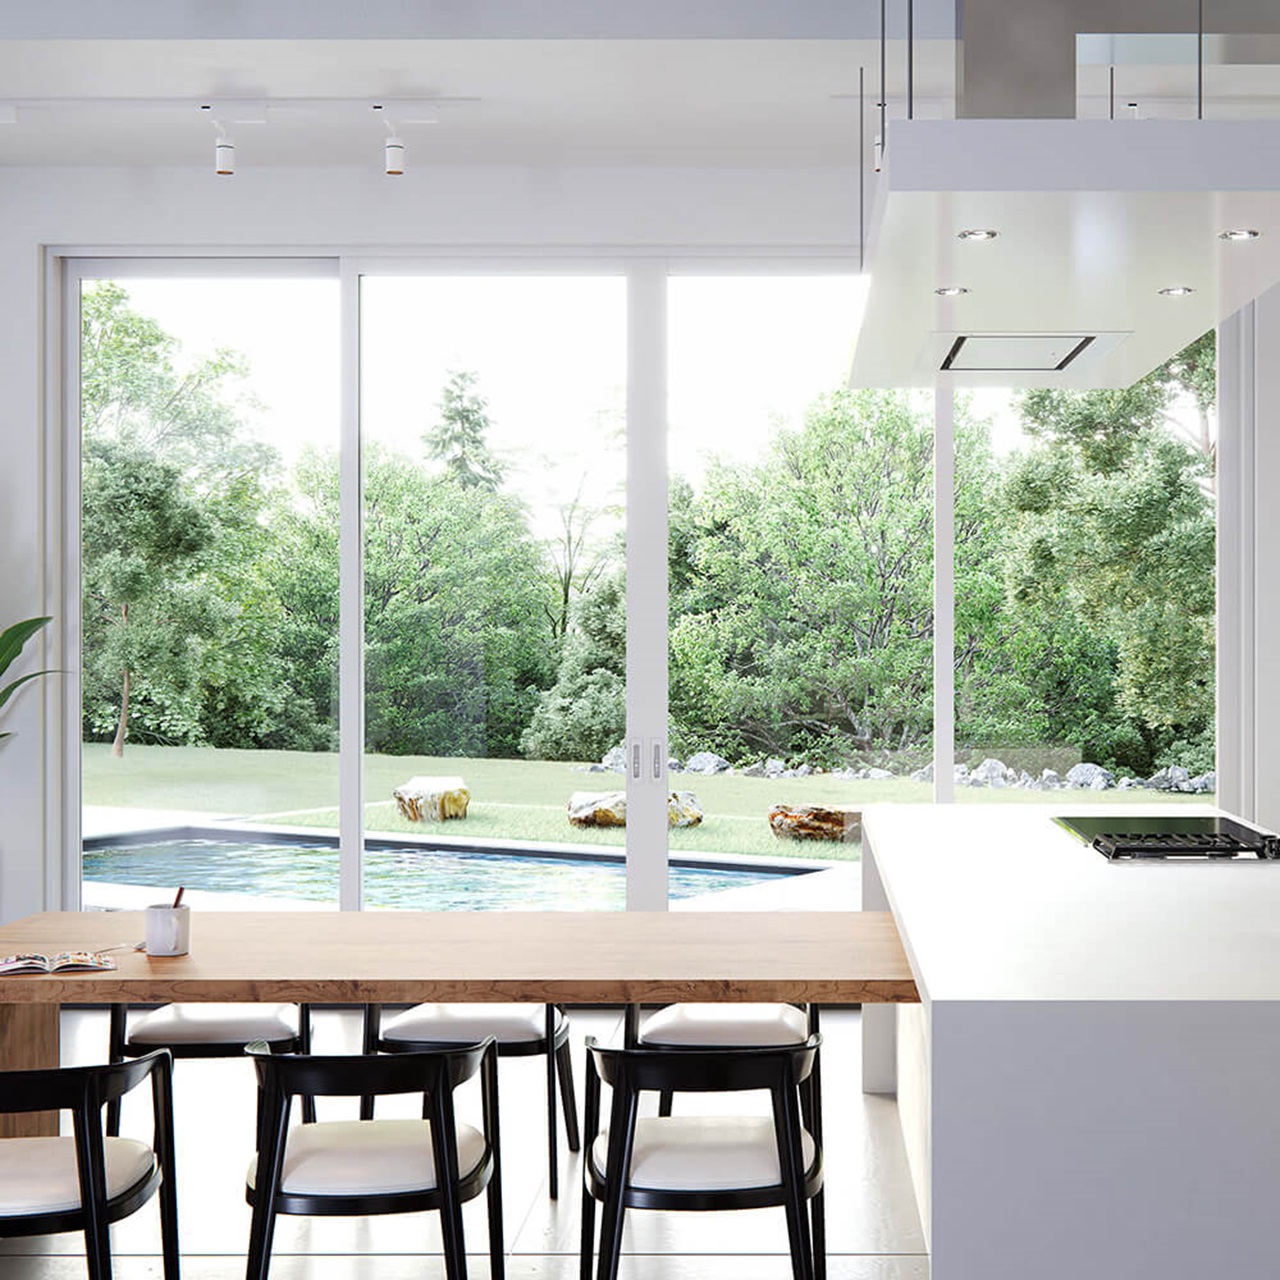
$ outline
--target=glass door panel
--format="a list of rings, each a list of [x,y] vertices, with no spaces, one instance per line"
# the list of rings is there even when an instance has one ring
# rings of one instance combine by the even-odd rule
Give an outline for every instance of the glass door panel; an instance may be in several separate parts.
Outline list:
[[[80,456],[83,904],[93,908],[134,907],[171,896],[181,884],[196,907],[256,908],[336,906],[338,881],[336,688],[338,585],[336,466],[338,439],[338,285],[330,278],[236,278],[232,267],[216,278],[84,279],[80,286]]]
[[[365,845],[362,900],[370,908],[485,909],[581,909],[624,905],[624,775],[626,624],[624,530],[626,346],[626,287],[620,276],[364,276],[361,281],[361,424],[364,453],[365,693]]]
[[[857,857],[860,805],[873,799],[929,800],[929,785],[910,776],[929,761],[932,720],[932,419],[929,401],[897,394],[847,391],[849,362],[862,301],[862,283],[854,277],[757,277],[672,278],[669,285],[669,575],[671,791],[674,826],[671,833],[673,899],[683,861],[771,863]],[[747,892],[773,895],[776,884]]]
[[[976,392],[966,414],[957,413],[956,616],[956,796],[970,802],[1094,803],[1213,802],[1215,795],[1215,369],[1212,332],[1131,388],[1118,391]]]

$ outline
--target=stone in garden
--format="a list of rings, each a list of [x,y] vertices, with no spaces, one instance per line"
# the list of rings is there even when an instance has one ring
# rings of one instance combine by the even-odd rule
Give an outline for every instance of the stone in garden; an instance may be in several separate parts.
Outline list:
[[[792,771],[793,776],[798,777],[809,777],[813,772],[812,767],[806,763],[802,763]]]
[[[1059,774],[1054,770],[1049,768],[1045,768],[1040,775],[1040,782],[1042,787],[1047,790],[1060,788],[1062,780]]]
[[[912,772],[910,776],[910,781],[921,783],[932,783],[934,779],[934,768],[932,763]]]
[[[1190,780],[1189,770],[1175,765],[1164,768],[1148,779],[1147,785],[1154,789],[1165,791],[1182,791],[1185,784],[1189,784]]]
[[[765,766],[763,762],[756,762],[743,769],[743,776],[750,777],[761,777],[765,776]]]
[[[1038,789],[1034,780],[1028,772],[1024,769],[1020,773],[1017,780],[1016,785],[1021,788],[1026,789]]]
[[[1216,792],[1216,771],[1211,771],[1205,774],[1190,779],[1190,785],[1193,792],[1199,794]]]
[[[470,795],[464,780],[457,776],[416,776],[394,790],[393,794],[402,817],[414,822],[464,819],[467,815]]]
[[[670,828],[686,828],[699,825],[702,821],[704,814],[696,795],[689,791],[674,791],[669,794],[668,803],[668,823]]]
[[[968,778],[969,772],[968,766],[963,763],[958,763],[954,765],[953,775],[955,783],[962,783]]]
[[[709,775],[724,772],[730,768],[730,762],[722,757],[712,752],[697,752],[685,762],[685,772]]]
[[[669,773],[675,773],[682,772],[684,767],[681,761],[678,758],[670,757],[667,763],[667,769]]]
[[[608,750],[602,758],[600,763],[604,770],[620,773],[626,773],[626,751],[624,745],[620,744]]]
[[[861,834],[861,809],[853,806],[795,805],[776,804],[769,811],[768,820],[774,836],[780,838],[851,842],[858,840]]]
[[[865,773],[865,778],[869,780],[886,780],[891,779],[895,776],[891,771],[880,768],[868,768]]]
[[[1011,772],[1003,762],[993,758],[986,758],[970,773],[971,785],[1004,786],[1006,782],[1012,780],[1009,776]]]
[[[1074,789],[1105,790],[1113,786],[1115,779],[1111,772],[1094,763],[1083,762],[1073,766],[1068,772],[1065,779],[1067,787]],[[1105,780],[1100,788],[1093,785],[1098,778]]]
[[[764,770],[767,777],[778,777],[782,775],[785,769],[785,762],[777,758],[768,758],[765,762]]]
[[[624,790],[604,792],[573,792],[568,803],[568,819],[572,825],[580,827],[620,827],[626,825],[626,798]]]

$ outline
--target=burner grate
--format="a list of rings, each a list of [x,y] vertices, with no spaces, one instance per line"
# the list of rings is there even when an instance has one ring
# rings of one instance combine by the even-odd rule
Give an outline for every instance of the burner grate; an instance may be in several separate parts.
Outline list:
[[[1216,859],[1231,859],[1243,854],[1251,854],[1260,859],[1280,858],[1280,844],[1275,837],[1241,828],[1237,831],[1177,832],[1143,833],[1136,832],[1100,833],[1092,841],[1093,847],[1109,859],[1189,857]]]

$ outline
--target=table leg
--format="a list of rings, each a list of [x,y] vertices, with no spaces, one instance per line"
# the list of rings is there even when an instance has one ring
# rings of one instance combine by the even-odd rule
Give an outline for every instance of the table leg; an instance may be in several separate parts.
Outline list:
[[[55,1067],[59,1065],[59,1005],[27,1003],[23,1004],[0,1004],[0,1070],[16,1070]],[[56,1112],[0,1114],[0,1137],[57,1135],[58,1130],[58,1116]]]

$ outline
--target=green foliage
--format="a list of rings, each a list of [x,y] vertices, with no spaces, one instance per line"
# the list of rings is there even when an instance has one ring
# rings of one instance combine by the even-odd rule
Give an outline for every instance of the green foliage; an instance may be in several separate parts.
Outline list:
[[[0,676],[4,675],[21,654],[29,640],[52,620],[48,617],[37,617],[13,624],[0,632]],[[21,687],[49,672],[33,672],[0,686],[0,711],[9,702]],[[12,735],[5,732],[0,734],[0,740]]]
[[[626,724],[625,691],[626,642],[625,587],[621,572],[602,580],[577,602],[553,687],[540,696],[520,743],[525,754],[535,759],[596,761],[624,736]]]
[[[479,488],[494,492],[500,487],[506,468],[491,452],[487,440],[490,423],[485,399],[475,390],[477,374],[467,371],[456,371],[449,374],[442,395],[439,420],[423,437],[430,457],[444,462],[447,473],[463,488]]]

